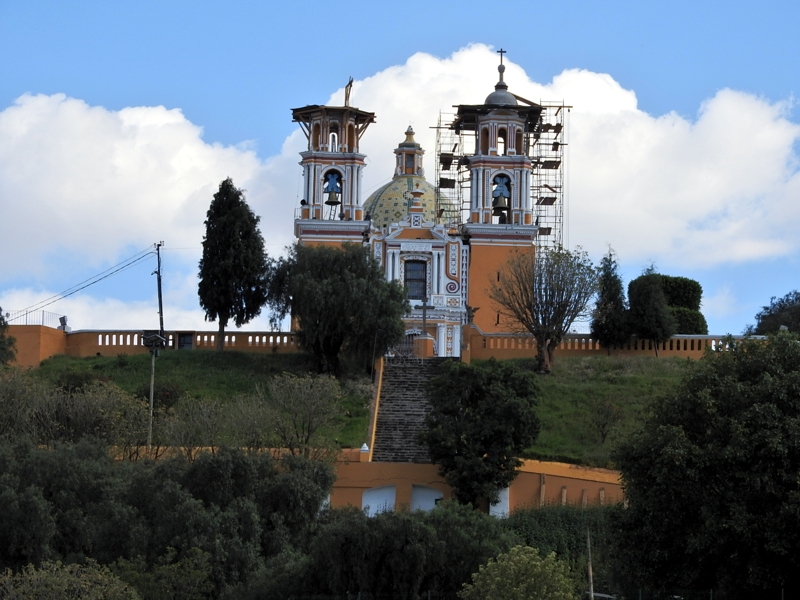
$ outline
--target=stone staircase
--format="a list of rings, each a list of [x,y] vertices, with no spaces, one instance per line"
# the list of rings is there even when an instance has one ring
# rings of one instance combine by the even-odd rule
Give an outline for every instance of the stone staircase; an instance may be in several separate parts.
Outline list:
[[[417,444],[417,434],[424,425],[424,418],[429,409],[425,388],[428,381],[437,374],[439,365],[450,358],[430,358],[411,360],[387,360],[384,365],[381,394],[376,423],[376,429],[372,461],[380,462],[429,463],[427,448]]]

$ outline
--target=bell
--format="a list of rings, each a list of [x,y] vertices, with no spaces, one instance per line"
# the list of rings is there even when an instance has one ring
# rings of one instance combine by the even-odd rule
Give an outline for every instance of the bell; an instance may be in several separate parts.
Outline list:
[[[331,206],[335,206],[341,204],[340,200],[338,198],[338,194],[335,192],[328,192],[327,200],[325,202],[326,205]]]
[[[504,216],[508,210],[508,206],[505,197],[499,196],[493,203],[493,207],[492,216]]]

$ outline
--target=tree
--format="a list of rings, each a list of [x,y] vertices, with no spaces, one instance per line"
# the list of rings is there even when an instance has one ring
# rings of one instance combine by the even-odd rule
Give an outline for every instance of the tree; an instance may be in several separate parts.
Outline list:
[[[3,314],[2,307],[0,307],[0,367],[7,365],[14,360],[16,353],[16,339],[13,337],[7,334],[8,324],[5,315]]]
[[[298,327],[297,336],[300,346],[315,356],[319,373],[325,372],[338,376],[340,372],[340,354],[345,353],[366,360],[382,355],[387,348],[401,339],[404,332],[402,317],[408,310],[405,290],[395,282],[387,282],[381,268],[364,246],[346,243],[342,247],[293,245],[287,258],[280,260],[273,273],[269,294],[273,322],[281,321],[288,313],[295,319]]]
[[[755,327],[749,326],[746,333],[761,335],[778,332],[783,325],[791,332],[800,334],[800,291],[795,290],[780,298],[772,297],[768,306],[764,306],[756,315],[757,322]]]
[[[662,285],[661,276],[650,267],[643,275],[629,282],[628,295],[630,307],[629,313],[632,332],[641,339],[651,341],[655,349],[655,355],[658,356],[658,346],[673,335],[675,328],[675,324],[669,311]]]
[[[628,341],[630,334],[628,329],[627,306],[622,280],[618,273],[618,266],[615,253],[611,248],[603,258],[600,263],[598,283],[598,297],[592,314],[591,329],[591,336],[607,349],[609,355],[612,346],[620,346]]]
[[[439,472],[453,489],[457,501],[477,507],[482,497],[496,503],[499,492],[513,481],[521,464],[518,455],[534,442],[539,432],[540,425],[534,411],[538,389],[533,375],[516,367],[511,363],[490,360],[475,366],[451,361],[441,364],[441,374],[432,380],[428,389],[431,410],[426,416],[426,429],[419,434],[420,443],[427,445],[431,460],[439,466]]]
[[[762,591],[797,583],[800,570],[800,439],[800,347],[796,335],[783,333],[768,340],[728,340],[715,351],[710,351],[693,366],[676,391],[656,402],[642,429],[619,447],[615,460],[621,470],[628,508],[620,512],[618,553],[621,564],[629,565],[631,580],[643,585],[721,590],[726,598],[767,597]]]
[[[259,217],[255,216],[245,200],[243,190],[236,188],[229,177],[221,183],[207,213],[206,232],[203,241],[203,253],[199,266],[199,276],[198,295],[207,321],[218,321],[219,328],[216,349],[222,352],[224,345],[224,330],[231,319],[238,328],[258,315],[267,298],[267,281],[270,268],[270,263],[265,252],[263,238],[258,227]]]
[[[700,282],[684,277],[661,275],[661,281],[669,311],[675,324],[675,334],[701,335],[709,334],[705,318],[700,310],[702,295],[702,287]]]
[[[0,575],[0,597],[10,600],[49,600],[55,598],[70,600],[139,600],[140,596],[134,590],[113,574],[107,567],[99,565],[89,558],[85,565],[75,564],[64,565],[60,562],[45,562],[39,568],[29,565],[16,575],[8,571]]]
[[[562,248],[541,248],[535,253],[531,251],[515,253],[501,269],[498,281],[491,284],[489,295],[499,308],[502,315],[519,324],[533,335],[537,342],[537,353],[538,369],[545,373],[550,371],[555,351],[574,321],[587,314],[587,305],[597,289],[597,273],[586,252],[578,249],[573,252]]]
[[[341,393],[339,383],[332,377],[323,375],[300,377],[288,373],[276,377],[267,385],[268,395],[261,400],[270,407],[271,425],[280,448],[286,448],[292,455],[315,459],[335,456],[338,450],[333,434],[341,414],[340,407]]]
[[[555,552],[541,557],[539,550],[524,546],[516,546],[506,553],[499,556],[480,568],[479,572],[473,575],[471,584],[465,585],[460,594],[462,600],[482,600],[490,598],[501,598],[505,600],[574,600],[575,596],[568,566],[556,558]]]

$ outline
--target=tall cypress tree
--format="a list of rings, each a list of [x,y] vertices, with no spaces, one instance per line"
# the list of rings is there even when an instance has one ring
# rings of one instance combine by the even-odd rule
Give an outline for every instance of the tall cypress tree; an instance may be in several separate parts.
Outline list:
[[[618,273],[618,266],[615,253],[610,247],[608,252],[601,261],[599,269],[599,287],[598,298],[592,315],[591,328],[591,336],[610,352],[611,346],[618,346],[626,343],[630,335],[627,316],[627,309],[623,283]]]
[[[206,232],[203,241],[203,253],[199,266],[199,278],[198,293],[201,307],[205,310],[207,321],[218,321],[219,333],[216,345],[217,351],[222,351],[224,346],[224,330],[231,319],[238,328],[259,314],[267,298],[267,285],[270,263],[265,251],[263,238],[258,226],[259,220],[245,201],[243,191],[235,187],[230,177],[221,183],[207,213]]]
[[[0,367],[6,365],[15,359],[15,338],[7,334],[8,325],[2,311],[2,307],[0,307]]]

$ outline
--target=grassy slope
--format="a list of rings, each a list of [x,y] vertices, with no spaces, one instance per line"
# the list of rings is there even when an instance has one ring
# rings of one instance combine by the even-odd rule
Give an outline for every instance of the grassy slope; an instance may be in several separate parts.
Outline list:
[[[530,457],[578,462],[598,466],[612,466],[609,460],[610,452],[616,442],[626,436],[641,420],[643,412],[651,400],[675,388],[690,364],[689,359],[643,357],[598,357],[556,359],[552,374],[538,378],[542,392],[538,411],[542,426],[541,433],[537,442],[526,455]],[[620,420],[611,430],[604,444],[593,419],[597,406],[608,402],[619,410]]]
[[[625,436],[639,421],[643,410],[651,399],[675,386],[686,369],[687,360],[644,357],[557,358],[552,374],[538,379],[542,391],[538,412],[543,426],[539,439],[525,456],[567,461],[609,467],[609,454],[615,442]],[[156,382],[169,382],[187,395],[224,400],[244,394],[253,394],[258,386],[264,386],[272,376],[286,371],[300,374],[311,371],[311,361],[303,354],[270,354],[167,351],[156,362]],[[150,355],[75,359],[61,356],[46,361],[34,374],[55,384],[64,379],[66,373],[85,372],[112,381],[130,393],[144,395],[149,388]],[[339,440],[345,447],[358,447],[365,441],[370,390],[368,380],[352,378],[346,382]],[[610,402],[619,408],[621,419],[603,444],[592,418],[596,404]],[[530,367],[530,361],[519,361],[520,365]]]
[[[156,387],[167,382],[180,393],[197,398],[211,398],[223,401],[243,395],[250,395],[263,388],[273,376],[286,372],[305,375],[313,370],[312,361],[304,354],[261,354],[240,352],[184,351],[164,351],[157,360],[155,376]],[[92,357],[81,359],[59,356],[44,361],[40,367],[32,372],[37,376],[56,385],[64,384],[77,372],[113,382],[129,393],[146,398],[149,394],[151,355],[121,355],[116,357]],[[343,384],[344,395],[342,403],[343,411],[338,439],[344,447],[360,447],[365,440],[369,414],[368,408],[371,391],[369,381],[352,377]]]

